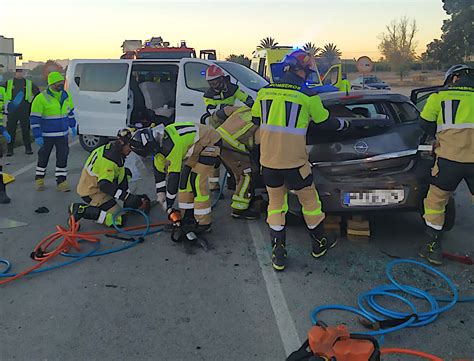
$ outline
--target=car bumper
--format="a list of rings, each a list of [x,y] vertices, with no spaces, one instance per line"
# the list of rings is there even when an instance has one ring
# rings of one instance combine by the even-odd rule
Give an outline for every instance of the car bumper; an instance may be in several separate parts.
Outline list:
[[[423,200],[426,195],[429,186],[430,176],[431,161],[420,161],[409,171],[388,176],[364,177],[366,178],[345,176],[343,180],[335,180],[329,179],[321,172],[317,169],[313,169],[313,174],[320,199],[324,211],[328,213],[361,213],[385,210],[414,211],[418,211],[422,209]],[[404,193],[404,199],[396,204],[352,206],[345,204],[344,199],[344,193],[350,192],[354,193],[359,192],[367,192],[375,190],[389,190],[392,189],[403,189]],[[289,209],[291,213],[297,214],[301,214],[301,207],[297,199],[296,194],[292,191],[289,198]]]

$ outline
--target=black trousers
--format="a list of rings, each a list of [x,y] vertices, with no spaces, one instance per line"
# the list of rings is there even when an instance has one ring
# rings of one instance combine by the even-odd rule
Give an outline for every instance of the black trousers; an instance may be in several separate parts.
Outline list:
[[[44,178],[46,174],[46,170],[51,152],[54,146],[56,149],[56,168],[55,175],[57,184],[58,184],[66,180],[67,174],[67,163],[69,151],[68,137],[44,137],[44,145],[39,149],[38,154],[38,160],[36,170],[36,174],[35,179],[40,179]]]
[[[441,189],[447,191],[455,191],[459,184],[463,181],[464,179],[470,191],[474,196],[474,163],[462,163],[453,161],[443,158],[437,158],[437,164],[439,171],[436,175],[431,178],[431,183]]]
[[[23,142],[26,150],[31,150],[30,124],[29,117],[29,111],[18,111],[8,114],[7,129],[13,140],[7,146],[9,153],[13,150],[14,146],[17,128],[19,122],[21,127],[22,133]]]

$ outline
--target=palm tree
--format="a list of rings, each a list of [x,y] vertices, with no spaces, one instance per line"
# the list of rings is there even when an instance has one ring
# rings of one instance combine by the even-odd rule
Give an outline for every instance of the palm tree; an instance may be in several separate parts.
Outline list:
[[[270,37],[266,37],[260,41],[260,46],[259,44],[258,49],[270,49],[274,48],[278,45],[278,41],[277,43],[274,38]]]
[[[331,43],[325,44],[323,49],[320,53],[320,57],[324,59],[325,59],[325,61],[329,66],[335,63],[340,58],[342,54],[335,44]]]
[[[303,50],[310,54],[311,56],[316,57],[322,49],[321,48],[316,46],[317,45],[311,42],[307,42],[303,47]]]

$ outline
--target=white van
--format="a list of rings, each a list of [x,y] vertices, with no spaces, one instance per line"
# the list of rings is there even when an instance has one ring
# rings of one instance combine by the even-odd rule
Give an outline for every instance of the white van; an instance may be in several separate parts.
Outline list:
[[[208,86],[205,77],[206,68],[212,64],[217,64],[229,74],[232,82],[237,84],[252,97],[256,98],[256,92],[269,82],[255,72],[239,64],[225,61],[187,58],[183,59],[129,59],[71,60],[66,73],[66,86],[71,94],[75,107],[75,112],[82,147],[89,151],[106,142],[111,137],[115,137],[119,129],[136,123],[141,113],[151,111],[171,122],[192,121],[198,123],[206,111],[202,97]]]

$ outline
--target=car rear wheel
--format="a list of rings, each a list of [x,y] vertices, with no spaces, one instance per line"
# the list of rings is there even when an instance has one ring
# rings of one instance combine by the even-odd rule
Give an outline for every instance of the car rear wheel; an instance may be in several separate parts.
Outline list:
[[[107,138],[105,137],[94,135],[85,135],[81,134],[79,138],[80,143],[83,148],[84,149],[89,152],[91,152],[98,147],[102,145],[107,143]]]

